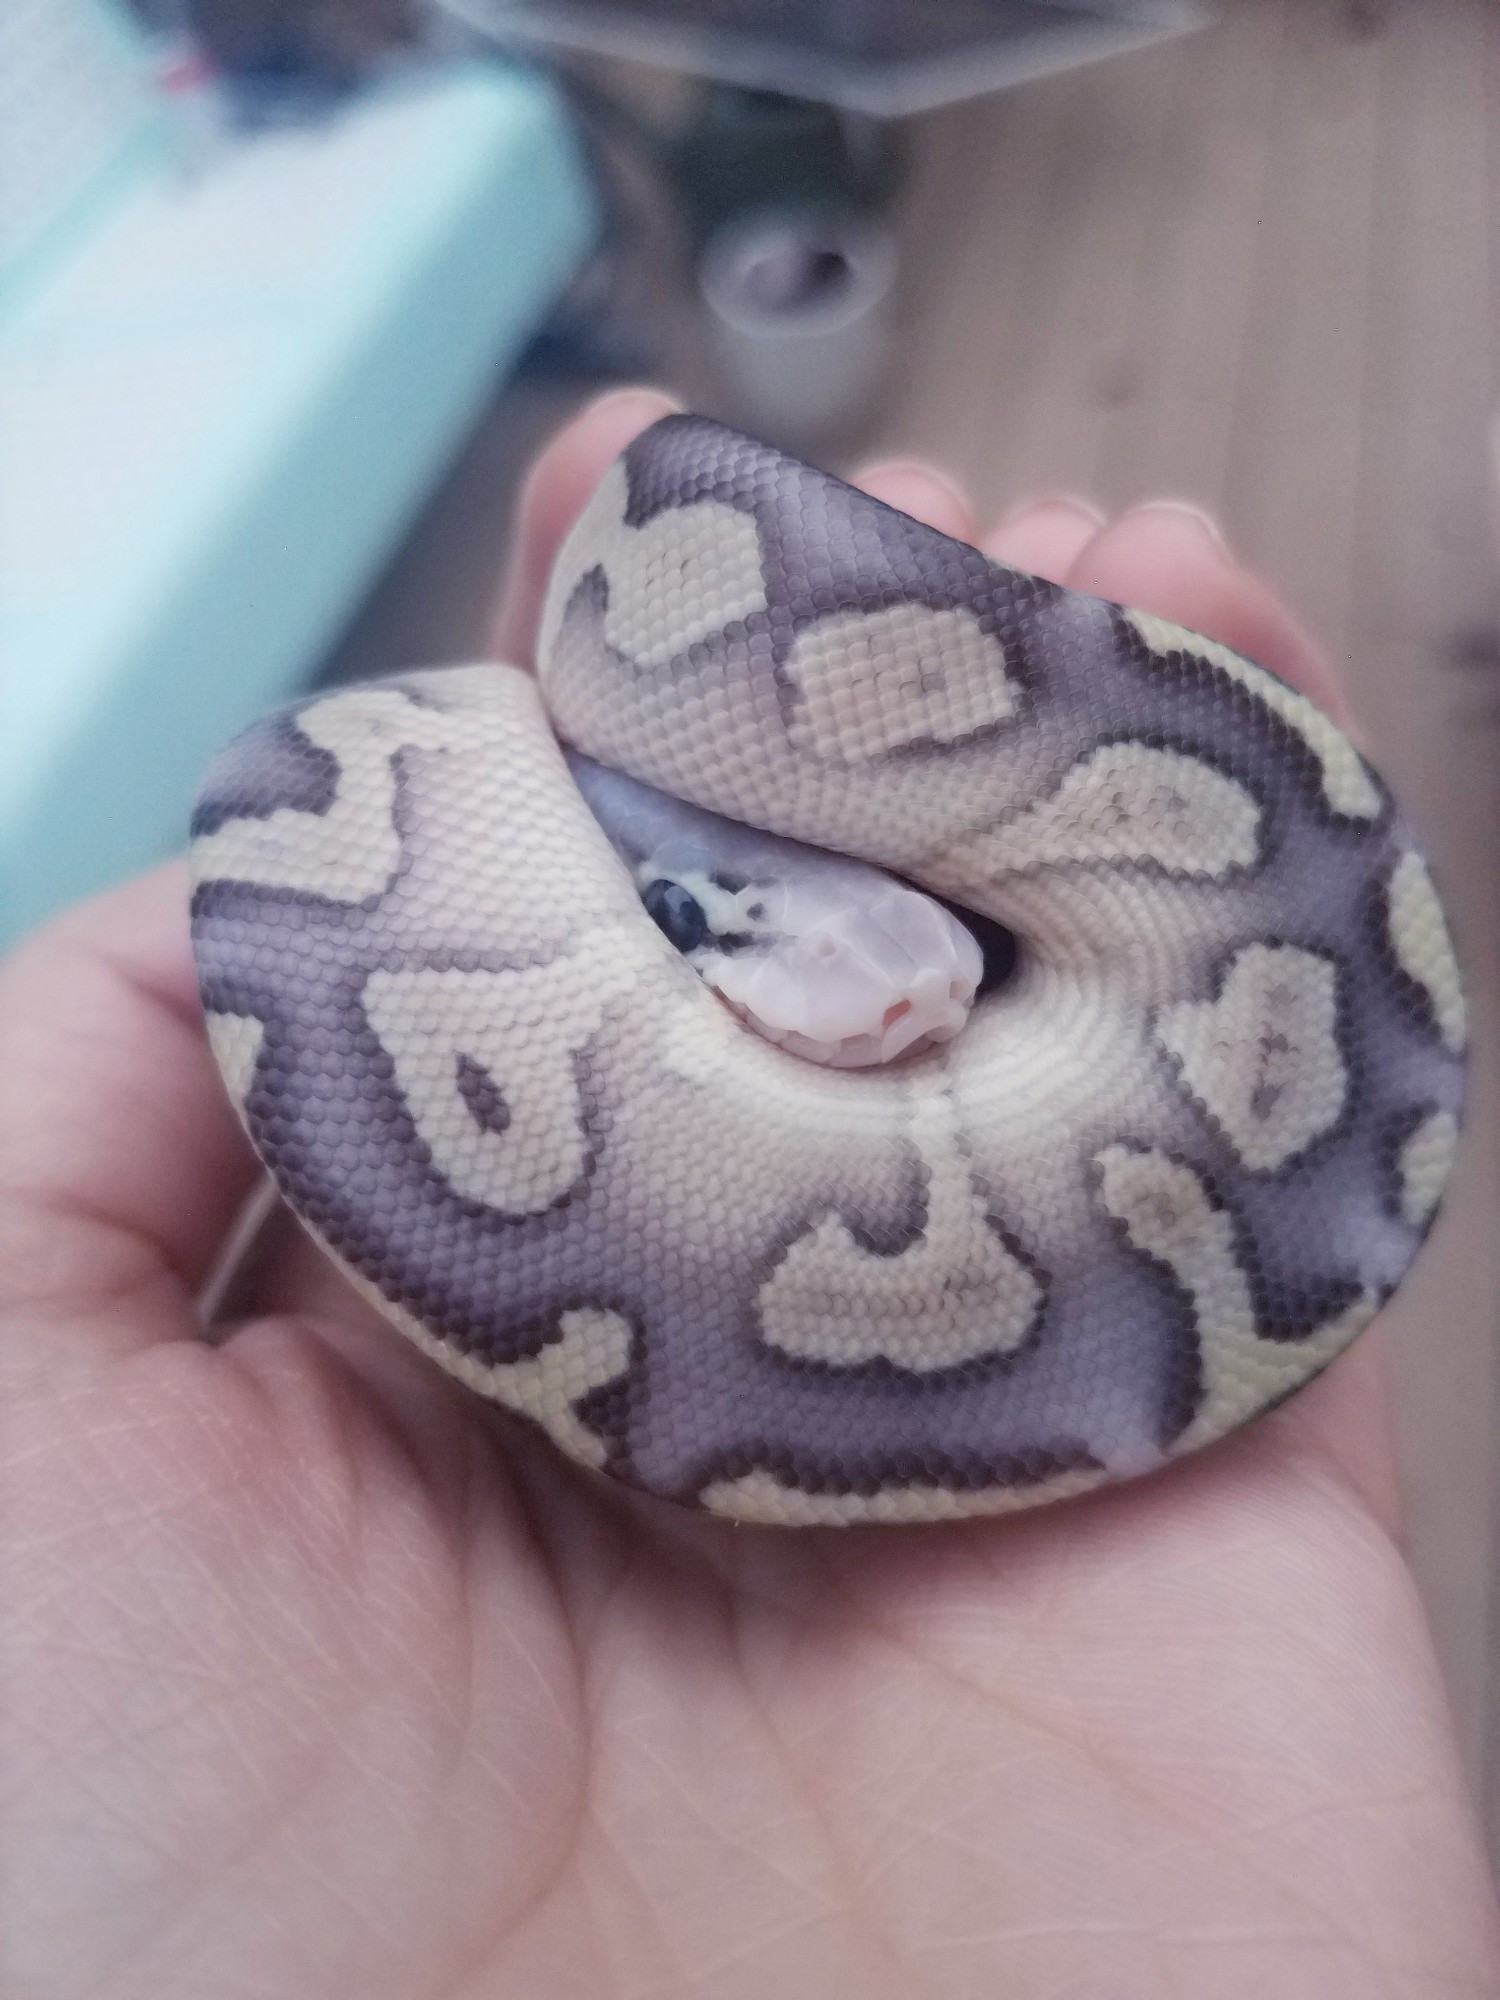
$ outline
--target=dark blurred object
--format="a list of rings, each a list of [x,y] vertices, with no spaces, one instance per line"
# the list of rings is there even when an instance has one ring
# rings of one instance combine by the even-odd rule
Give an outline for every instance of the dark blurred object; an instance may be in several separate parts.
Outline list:
[[[1204,24],[1211,10],[1204,0],[432,0],[443,12],[511,46],[589,51],[714,78],[753,90],[817,99],[875,116],[896,116],[987,91],[1151,42]]]
[[[898,263],[894,231],[879,216],[813,209],[763,208],[727,221],[709,238],[695,273],[730,415],[757,432],[813,450],[860,421],[870,409],[891,360],[893,341],[892,301]]]
[[[590,138],[608,223],[599,259],[581,278],[523,360],[521,374],[538,379],[596,379],[670,371],[659,346],[659,313],[654,298],[632,294],[651,255],[642,243],[642,196],[670,226],[676,284],[698,291],[711,264],[717,276],[706,292],[712,343],[736,377],[744,359],[761,376],[760,346],[776,324],[777,368],[824,349],[839,327],[868,312],[872,277],[879,268],[878,294],[888,291],[887,257],[866,255],[871,235],[898,188],[900,153],[897,129],[812,101],[707,82],[690,85],[673,117],[652,117],[602,84],[593,65],[564,65],[559,79]],[[846,374],[850,394],[869,372],[862,365]],[[753,224],[756,242],[746,244],[745,225]],[[779,337],[795,327],[796,339],[788,346]],[[843,409],[849,394],[826,399]],[[621,177],[622,157],[635,171]]]
[[[181,19],[222,70],[236,77],[305,78],[333,88],[349,87],[395,51],[412,47],[422,34],[417,0],[186,0]]]
[[[567,65],[563,85],[600,147],[601,180],[615,195],[606,260],[619,279],[644,218],[611,168],[622,154],[639,170],[671,225],[671,261],[678,283],[698,299],[707,345],[718,367],[721,413],[789,445],[808,449],[865,410],[890,347],[888,305],[897,270],[889,213],[898,190],[902,150],[897,126],[808,99],[702,80],[677,93],[676,116],[653,118],[601,83],[597,65]],[[604,314],[594,325],[618,352],[632,315],[612,315],[607,291]],[[596,338],[563,348],[566,357],[599,354]],[[650,301],[642,301],[641,334],[651,326]]]
[[[687,224],[690,247],[700,248],[723,223],[761,207],[861,214],[885,208],[895,193],[899,174],[899,151],[894,127],[851,116],[824,102],[710,83],[698,94],[692,113],[680,129],[660,142],[660,168],[673,189]]]

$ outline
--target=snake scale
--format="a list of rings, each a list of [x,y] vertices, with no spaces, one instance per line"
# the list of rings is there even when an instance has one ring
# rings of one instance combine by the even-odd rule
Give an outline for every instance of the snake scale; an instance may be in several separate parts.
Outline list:
[[[703,418],[665,418],[613,465],[559,555],[542,618],[536,679],[503,665],[458,666],[315,695],[243,732],[209,771],[195,814],[193,932],[212,1049],[255,1145],[298,1217],[398,1328],[471,1387],[537,1423],[573,1458],[662,1495],[744,1521],[802,1524],[925,1520],[1029,1506],[1152,1469],[1237,1427],[1308,1381],[1363,1329],[1406,1271],[1435,1211],[1457,1140],[1466,1027],[1459,972],[1432,879],[1383,786],[1345,736],[1306,697],[1215,641],[1005,567],[823,474]],[[750,1034],[666,939],[582,798],[557,742],[716,814],[872,863],[1006,929],[1015,964],[944,1045],[860,1071],[822,1069]]]

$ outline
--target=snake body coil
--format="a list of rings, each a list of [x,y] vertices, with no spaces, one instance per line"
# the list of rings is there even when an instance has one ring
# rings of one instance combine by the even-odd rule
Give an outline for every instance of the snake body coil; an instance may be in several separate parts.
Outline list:
[[[244,732],[209,772],[194,822],[194,938],[213,1049],[257,1148],[300,1218],[399,1327],[471,1386],[537,1421],[571,1456],[662,1494],[742,1519],[794,1523],[929,1519],[1031,1504],[1148,1469],[1224,1434],[1303,1384],[1354,1338],[1399,1281],[1431,1220],[1456,1144],[1465,1027],[1460,981],[1432,880],[1380,783],[1342,733],[1301,694],[1211,640],[1011,570],[766,447],[697,418],[668,418],[641,436],[611,470],[560,554],[542,623],[538,686],[511,668],[460,667],[317,696]],[[720,814],[874,862],[1015,933],[1017,967],[944,1047],[874,1071],[824,1072],[750,1036],[660,934],[578,793],[541,705],[585,755]]]

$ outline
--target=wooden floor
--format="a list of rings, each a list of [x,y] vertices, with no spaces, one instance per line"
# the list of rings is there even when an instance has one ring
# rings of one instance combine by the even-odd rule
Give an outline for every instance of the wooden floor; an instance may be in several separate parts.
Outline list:
[[[923,452],[954,467],[988,509],[1039,491],[1078,490],[1115,507],[1146,495],[1200,500],[1327,643],[1341,665],[1370,740],[1434,858],[1456,917],[1471,985],[1478,1066],[1465,1153],[1435,1239],[1386,1319],[1396,1370],[1414,1561],[1429,1604],[1475,1785],[1500,1848],[1500,1370],[1500,1179],[1495,1056],[1500,970],[1495,858],[1500,852],[1500,532],[1489,428],[1500,397],[1500,14],[1492,0],[1227,0],[1215,27],[1176,43],[925,117],[912,127],[912,181],[903,215],[906,283],[901,373],[861,449]],[[342,651],[343,671],[460,655],[478,642],[518,471],[568,397],[504,397]],[[667,371],[697,407],[714,407],[715,389],[687,327]]]
[[[1113,508],[1145,495],[1181,495],[1204,503],[1335,654],[1373,748],[1434,858],[1460,933],[1474,1007],[1477,1072],[1464,1156],[1434,1240],[1385,1320],[1395,1360],[1414,1561],[1430,1608],[1475,1783],[1500,1851],[1500,1302],[1500,1184],[1495,1053],[1500,979],[1500,647],[1496,647],[1500,530],[1490,426],[1500,402],[1500,17],[1492,0],[1230,0],[1214,28],[1171,45],[950,110],[923,120],[906,227],[912,283],[901,390],[868,446],[923,451],[955,467],[989,508],[1047,489],[1085,492]]]

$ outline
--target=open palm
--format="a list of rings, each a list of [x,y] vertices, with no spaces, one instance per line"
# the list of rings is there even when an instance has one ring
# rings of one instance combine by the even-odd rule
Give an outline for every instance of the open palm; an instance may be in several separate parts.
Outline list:
[[[193,1298],[255,1170],[218,1086],[196,1011],[181,872],[170,868],[69,915],[14,956],[0,982],[0,1574],[5,1745],[0,1774],[0,1990],[31,2000],[266,1996],[475,2000],[1004,1995],[1026,2000],[1496,1995],[1500,1943],[1423,1621],[1399,1548],[1379,1350],[1368,1340],[1295,1403],[1203,1457],[1135,1487],[1006,1521],[914,1530],[739,1530],[602,1487],[450,1383],[371,1318],[301,1239],[284,1241],[253,1318],[216,1347],[199,1340]],[[1017,512],[980,539],[996,554],[1220,635],[1333,700],[1306,641],[1188,513],[1140,507],[1110,526],[1061,501]],[[604,464],[662,405],[644,393],[599,404],[549,449],[529,484],[498,641],[524,655],[549,555]],[[949,532],[976,538],[960,497],[917,467],[884,467],[865,483]]]

